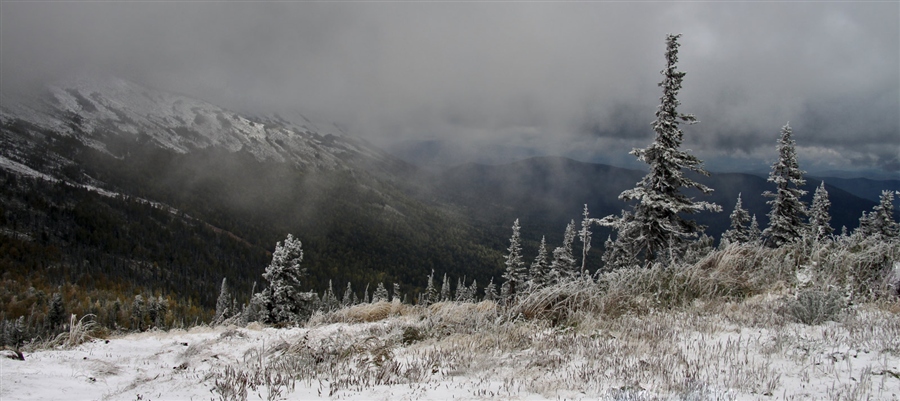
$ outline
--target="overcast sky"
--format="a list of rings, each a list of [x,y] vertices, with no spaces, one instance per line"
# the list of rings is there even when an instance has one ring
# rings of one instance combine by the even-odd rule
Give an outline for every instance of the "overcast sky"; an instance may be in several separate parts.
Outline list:
[[[764,169],[772,163],[780,128],[790,120],[803,168],[810,170],[869,168],[900,174],[900,2],[849,3],[775,2],[710,3],[706,2],[639,3],[467,2],[218,3],[4,2],[0,6],[0,76],[4,90],[71,74],[112,74],[156,88],[192,95],[238,110],[262,111],[294,108],[319,120],[335,121],[351,133],[386,147],[408,140],[435,139],[477,146],[496,142],[536,149],[538,153],[620,163],[633,159],[626,151],[652,142],[651,122],[659,99],[665,33],[682,33],[679,69],[686,72],[679,111],[695,114],[701,123],[685,128],[685,146],[720,171],[730,165]]]

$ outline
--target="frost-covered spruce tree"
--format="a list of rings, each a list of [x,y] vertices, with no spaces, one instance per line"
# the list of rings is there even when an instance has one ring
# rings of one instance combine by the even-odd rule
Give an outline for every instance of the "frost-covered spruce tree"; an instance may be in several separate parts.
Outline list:
[[[285,240],[277,243],[272,259],[262,276],[270,283],[263,291],[257,294],[261,302],[260,318],[265,323],[279,324],[296,323],[308,317],[311,312],[311,306],[312,297],[307,293],[301,291],[302,278],[306,275],[306,270],[301,265],[303,254],[301,241],[288,234]]]
[[[399,283],[394,282],[393,285],[391,297],[391,301],[394,302],[401,302],[402,297],[400,291],[400,287]]]
[[[900,224],[894,221],[893,212],[893,205],[894,191],[883,190],[881,195],[879,204],[874,207],[872,211],[868,214],[864,212],[860,220],[860,225],[857,231],[864,236],[877,236],[883,239],[897,238],[900,234]]]
[[[464,278],[458,278],[456,289],[453,299],[457,302],[465,302],[465,298],[467,297],[467,291],[468,291],[466,287]]]
[[[546,283],[546,276],[549,271],[550,263],[548,259],[548,253],[546,247],[546,240],[543,235],[538,249],[538,253],[534,261],[531,265],[529,270],[527,286],[531,289],[537,289],[543,287]]]
[[[437,301],[438,294],[434,282],[434,270],[432,270],[427,280],[427,284],[426,288],[424,292],[420,297],[419,304],[427,306]]]
[[[494,301],[498,300],[498,295],[496,290],[496,286],[493,281],[493,276],[484,290],[485,294],[483,298],[484,301]]]
[[[585,277],[589,277],[587,270],[586,262],[588,254],[591,248],[591,238],[592,232],[590,231],[590,227],[596,220],[591,218],[590,219],[587,204],[584,205],[583,214],[582,227],[579,233],[579,237],[582,243],[582,259],[581,268],[579,274]]]
[[[624,191],[619,198],[627,202],[634,202],[629,220],[619,225],[615,246],[621,248],[618,252],[631,253],[647,262],[663,259],[670,252],[669,248],[682,249],[693,239],[703,232],[704,227],[692,220],[685,219],[682,215],[698,213],[704,210],[721,211],[720,206],[707,202],[696,202],[683,193],[683,189],[694,188],[705,194],[712,193],[712,189],[689,178],[684,171],[690,171],[706,176],[710,174],[702,167],[702,160],[680,149],[684,135],[678,124],[683,123],[692,124],[696,122],[694,115],[681,113],[676,110],[680,103],[677,98],[685,73],[677,70],[679,35],[670,35],[666,39],[667,48],[665,53],[666,65],[661,72],[664,78],[659,84],[663,91],[652,127],[656,134],[655,141],[644,149],[635,149],[630,153],[649,166],[649,173],[632,189]],[[608,218],[603,220],[603,225],[613,225]]]
[[[387,290],[383,283],[384,282],[379,282],[373,294],[372,299],[372,303],[385,302],[389,300],[389,295]]]
[[[348,280],[347,286],[344,292],[341,303],[341,307],[348,307],[356,304],[356,297],[352,290],[351,284]]]
[[[520,229],[519,220],[516,219],[512,227],[513,231],[508,249],[508,254],[505,263],[506,268],[502,277],[505,280],[501,288],[501,297],[504,302],[511,302],[513,297],[524,290],[523,285],[524,281],[525,265],[522,256],[522,251],[520,237]]]
[[[234,313],[231,309],[233,302],[233,298],[227,283],[227,278],[223,278],[220,289],[220,293],[217,299],[214,322],[220,322],[230,317]]]
[[[333,281],[329,280],[327,289],[325,291],[321,299],[321,311],[328,312],[336,310],[341,306],[341,302],[337,298],[336,294],[334,293],[333,288],[332,282]]]
[[[575,258],[573,252],[573,245],[576,235],[574,219],[567,226],[564,235],[562,246],[555,248],[553,252],[553,260],[550,266],[550,271],[548,275],[548,284],[554,284],[569,280],[576,276],[578,270]]]
[[[440,297],[440,301],[442,302],[451,301],[451,289],[450,282],[446,273],[443,275],[443,280],[441,288]]]
[[[762,232],[760,228],[755,213],[751,219],[750,226],[748,232],[748,242],[758,244],[762,241]]]
[[[811,238],[815,241],[820,241],[830,236],[834,231],[830,224],[831,217],[829,211],[831,205],[825,185],[823,180],[815,192],[809,214],[809,233]]]
[[[796,240],[800,238],[804,230],[803,218],[806,212],[804,204],[800,199],[807,192],[799,188],[806,183],[803,177],[804,171],[800,170],[795,149],[795,142],[792,138],[792,128],[787,124],[782,128],[777,147],[779,155],[778,160],[773,164],[768,181],[776,184],[776,192],[765,191],[763,195],[773,199],[766,203],[772,206],[768,215],[769,219],[769,225],[763,232],[766,244],[772,247],[778,247]]]
[[[741,244],[749,242],[749,224],[751,219],[749,213],[742,206],[741,194],[739,193],[733,212],[730,216],[731,224],[730,229],[723,234],[722,238],[729,243]]]

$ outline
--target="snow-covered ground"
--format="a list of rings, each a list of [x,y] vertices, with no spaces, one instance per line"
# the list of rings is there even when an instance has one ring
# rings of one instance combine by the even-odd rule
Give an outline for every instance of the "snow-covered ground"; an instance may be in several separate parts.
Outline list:
[[[657,400],[900,400],[900,312],[867,306],[850,311],[836,321],[810,327],[778,318],[773,304],[763,301],[735,304],[702,305],[686,311],[602,319],[587,318],[578,327],[551,327],[528,321],[505,319],[488,305],[442,304],[426,309],[381,306],[381,312],[360,311],[316,319],[307,327],[287,329],[225,326],[149,332],[95,340],[67,349],[50,349],[24,353],[25,360],[0,359],[0,400],[202,400],[261,399],[434,400],[457,399],[539,400],[548,399]]]

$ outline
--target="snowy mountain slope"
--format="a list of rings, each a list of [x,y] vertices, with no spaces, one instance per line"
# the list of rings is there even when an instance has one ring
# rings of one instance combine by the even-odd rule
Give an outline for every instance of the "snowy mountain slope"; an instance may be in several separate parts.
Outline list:
[[[181,95],[150,89],[119,78],[84,78],[49,85],[43,95],[31,100],[5,99],[0,107],[0,121],[4,126],[25,122],[37,131],[43,130],[74,138],[91,147],[121,157],[115,144],[121,140],[133,140],[148,143],[183,154],[198,149],[219,148],[232,152],[247,151],[260,161],[290,162],[305,170],[320,171],[365,168],[380,164],[386,167],[397,161],[359,139],[332,133],[320,133],[320,128],[298,113],[290,115],[254,116],[237,113],[206,102]]]

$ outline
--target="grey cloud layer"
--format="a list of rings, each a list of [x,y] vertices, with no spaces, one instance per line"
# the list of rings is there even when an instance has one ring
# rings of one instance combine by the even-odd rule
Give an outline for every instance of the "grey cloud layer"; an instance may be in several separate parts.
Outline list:
[[[900,141],[900,5],[894,3],[741,3],[733,4],[685,3],[660,4],[582,3],[106,3],[3,3],[0,15],[3,90],[71,73],[110,73],[164,89],[175,90],[241,109],[262,110],[291,108],[340,123],[353,133],[383,144],[411,138],[458,140],[462,143],[494,140],[539,147],[546,153],[599,157],[646,144],[659,95],[657,86],[666,32],[683,32],[680,68],[686,72],[681,111],[695,113],[702,123],[686,128],[686,144],[703,157],[760,160],[773,157],[779,127],[790,120],[802,154],[812,161],[831,151],[834,165],[876,167],[897,171]]]

